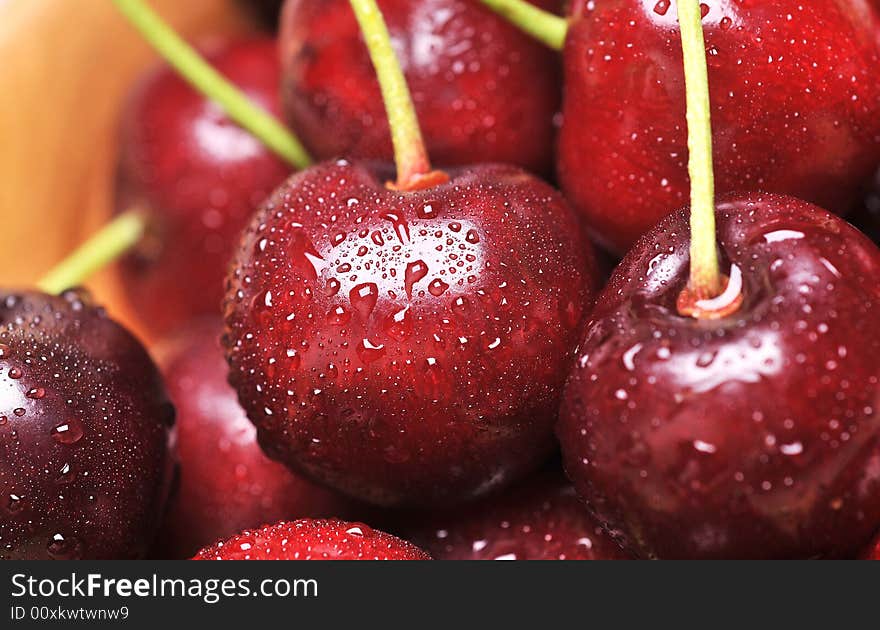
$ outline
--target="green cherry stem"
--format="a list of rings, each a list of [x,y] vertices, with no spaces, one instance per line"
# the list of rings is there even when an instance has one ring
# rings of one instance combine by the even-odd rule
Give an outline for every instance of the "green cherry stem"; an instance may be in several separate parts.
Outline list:
[[[559,51],[563,48],[569,25],[567,20],[552,13],[541,9],[524,0],[479,0],[493,11],[497,13],[522,30],[551,48]]]
[[[681,34],[686,90],[689,159],[688,163],[691,191],[690,226],[691,230],[689,291],[698,301],[718,296],[724,289],[718,261],[715,216],[715,199],[709,88],[706,55],[702,23],[702,14],[699,0],[678,0],[677,7]]]
[[[120,256],[140,241],[146,229],[146,220],[144,214],[136,210],[132,210],[119,215],[90,238],[42,278],[37,285],[40,290],[52,294],[58,294],[66,290],[80,285],[91,275]]]
[[[281,123],[273,116],[257,105],[213,68],[142,0],[113,0],[119,10],[140,33],[181,76],[200,92],[220,105],[230,118],[263,142],[269,148],[298,169],[303,169],[310,165],[312,160],[298,139]]]
[[[391,40],[386,24],[375,0],[349,0],[368,48],[370,57],[377,74],[391,130],[397,174],[397,182],[389,187],[405,191],[430,187],[449,179],[444,173],[432,170],[409,89],[398,60],[392,47]]]

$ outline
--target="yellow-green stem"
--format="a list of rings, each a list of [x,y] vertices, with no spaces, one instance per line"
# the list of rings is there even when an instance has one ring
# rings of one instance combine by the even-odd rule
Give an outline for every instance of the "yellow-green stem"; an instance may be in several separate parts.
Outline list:
[[[715,297],[723,290],[720,274],[716,244],[714,173],[713,167],[709,85],[700,0],[678,0],[677,7],[681,34],[686,90],[689,159],[688,163],[691,191],[690,225],[691,231],[690,258],[690,291],[700,299]]]
[[[482,3],[531,36],[556,50],[562,50],[568,30],[568,21],[550,12],[543,10],[524,0],[481,0]]]
[[[95,234],[43,277],[37,286],[42,291],[52,294],[58,294],[66,290],[80,285],[94,273],[117,258],[139,242],[145,232],[146,220],[141,212],[133,210],[121,214]]]
[[[196,89],[222,107],[229,117],[260,140],[269,148],[298,169],[306,168],[312,161],[306,150],[294,135],[272,115],[254,103],[235,86],[228,81],[213,68],[142,0],[113,0],[120,11],[140,33],[180,75]]]
[[[393,48],[387,26],[375,0],[349,0],[359,24],[378,78],[391,130],[397,174],[396,188],[403,190],[419,188],[436,179],[436,174],[432,171],[412,99],[403,73]]]

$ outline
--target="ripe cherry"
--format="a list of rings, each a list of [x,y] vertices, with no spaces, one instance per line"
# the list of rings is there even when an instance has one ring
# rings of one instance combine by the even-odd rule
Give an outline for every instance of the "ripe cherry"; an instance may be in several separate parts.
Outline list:
[[[357,497],[381,504],[448,503],[480,495],[535,468],[552,449],[552,432],[561,388],[580,322],[591,301],[592,258],[573,215],[555,190],[513,167],[481,166],[452,173],[450,182],[415,192],[392,192],[365,166],[341,162],[319,165],[292,177],[261,209],[244,236],[233,266],[226,306],[226,346],[232,381],[267,453],[296,470]]]
[[[880,17],[864,0],[830,0],[818,4],[795,0],[707,0],[702,3],[709,67],[718,191],[759,190],[791,194],[842,214],[853,206],[860,187],[880,161],[880,83],[875,78],[880,62]],[[573,1],[564,52],[565,92],[557,163],[560,182],[568,199],[585,215],[595,236],[622,252],[667,213],[686,203],[688,187],[686,165],[685,90],[675,1],[624,0],[616,2]]]
[[[121,559],[142,557],[154,538],[167,494],[172,464],[168,449],[169,431],[175,417],[158,372],[142,346],[82,293],[70,291],[58,297],[30,291],[0,293],[0,559]]]
[[[579,326],[592,297],[593,259],[573,213],[554,189],[514,166],[480,165],[446,173],[431,170],[409,94],[375,1],[351,0],[365,31],[392,121],[398,180],[385,184],[369,166],[342,161],[322,164],[291,177],[258,212],[242,239],[228,283],[225,343],[233,384],[266,452],[295,470],[358,498],[385,505],[431,505],[452,503],[480,496],[535,469],[553,448],[552,428],[566,369]]]
[[[344,516],[353,508],[337,496],[292,474],[283,466],[268,459],[256,443],[256,431],[237,402],[235,393],[226,381],[227,369],[219,343],[221,325],[210,318],[194,324],[163,345],[162,364],[168,390],[177,410],[177,449],[180,462],[179,489],[172,502],[157,544],[157,554],[163,557],[189,558],[200,548],[250,527],[257,527],[287,518]]]
[[[258,205],[290,172],[292,168],[252,135],[232,122],[218,105],[195,90],[167,66],[152,74],[133,95],[124,115],[116,206],[121,211],[136,207],[146,212],[151,226],[150,234],[122,264],[124,284],[146,327],[154,334],[165,334],[196,314],[216,313],[223,294],[223,276],[239,234]],[[228,43],[207,55],[210,62],[258,104],[272,113],[279,110],[277,93],[280,70],[274,41],[268,38]]]
[[[665,219],[630,252],[599,299],[580,347],[578,362],[566,389],[559,431],[567,472],[600,521],[618,534],[625,545],[640,554],[663,557],[765,558],[854,557],[880,525],[880,470],[880,341],[874,329],[880,318],[880,250],[844,221],[810,204],[786,197],[755,194],[731,198],[718,205],[718,238],[722,261],[731,271],[728,292],[715,300],[715,308],[739,291],[744,300],[739,308],[716,320],[679,315],[676,300],[686,284],[689,264],[687,213],[678,212]]]
[[[283,522],[257,530],[247,530],[227,540],[202,549],[193,559],[197,560],[431,560],[428,555],[410,543],[362,524],[333,520],[302,519],[291,522]]]
[[[476,0],[379,0],[379,5],[386,19],[412,94],[429,153],[437,164],[447,166],[491,162],[514,163],[541,174],[552,170],[554,138],[553,119],[558,110],[560,97],[559,63],[552,52],[485,8]],[[392,145],[379,86],[356,21],[347,0],[288,0],[283,13],[280,40],[283,68],[282,96],[287,120],[318,159],[341,157],[391,161]],[[547,9],[559,8],[559,0],[538,0],[533,3]]]
[[[602,531],[585,509],[572,486],[555,472],[541,474],[528,482],[517,486],[496,497],[449,512],[434,512],[403,527],[404,535],[439,560],[603,560],[624,559],[628,557],[610,537]]]

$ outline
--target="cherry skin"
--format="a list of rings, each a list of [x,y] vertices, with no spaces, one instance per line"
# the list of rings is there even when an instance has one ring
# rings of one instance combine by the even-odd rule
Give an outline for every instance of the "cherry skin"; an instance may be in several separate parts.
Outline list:
[[[174,411],[166,395],[157,369],[141,345],[82,293],[69,292],[60,297],[33,292],[0,292],[0,525],[0,559],[129,559],[143,556],[155,535],[170,483],[173,465],[168,446]]]
[[[437,560],[612,560],[629,558],[610,537],[602,531],[587,512],[570,484],[556,471],[542,474],[495,497],[458,509],[451,513],[435,512],[404,527],[404,537],[426,550]]]
[[[226,380],[227,368],[219,342],[222,326],[212,318],[194,324],[163,345],[162,366],[169,394],[177,410],[177,448],[180,465],[179,488],[172,502],[157,544],[156,554],[161,557],[188,558],[205,546],[245,529],[285,519],[307,517],[342,517],[352,508],[347,501],[290,473],[283,465],[267,459],[256,442],[256,431],[237,402],[235,393]]]
[[[686,210],[667,217],[629,253],[598,300],[565,393],[558,431],[569,477],[598,518],[628,548],[643,555],[665,558],[767,558],[854,557],[867,543],[880,522],[880,355],[880,340],[875,329],[880,317],[880,250],[842,219],[792,197],[754,194],[721,202],[717,207],[719,246],[734,287],[741,271],[744,302],[736,312],[715,320],[679,316],[675,301],[689,279],[689,230]]]
[[[552,171],[554,134],[553,119],[558,110],[560,97],[559,64],[556,55],[481,5],[478,0],[378,0],[411,91],[429,155],[435,163],[444,166],[492,162],[512,163],[544,175]],[[283,68],[282,97],[287,120],[316,158],[331,159],[339,156],[390,161],[392,157],[391,135],[376,75],[348,0],[288,0],[282,13],[280,41]],[[534,3],[547,9],[559,7],[558,0],[541,0]]]
[[[291,522],[283,522],[257,530],[247,530],[227,540],[202,549],[193,559],[198,560],[431,560],[427,554],[412,544],[363,524],[333,520],[302,519]]]
[[[223,276],[239,235],[257,206],[290,174],[291,168],[269,151],[262,143],[231,121],[215,104],[199,94],[167,66],[148,78],[130,100],[124,117],[116,205],[120,212],[136,206],[147,211],[151,220],[151,235],[122,264],[124,286],[149,332],[161,337],[195,315],[216,313],[223,294]],[[277,89],[280,73],[275,42],[268,38],[229,43],[207,54],[209,62],[259,104],[278,115]]]
[[[854,206],[860,187],[880,161],[880,84],[875,77],[880,61],[880,16],[862,0],[834,0],[810,4],[797,0],[706,0],[704,21],[711,98],[716,181],[719,192],[754,190],[791,194],[842,214]],[[573,1],[571,25],[564,49],[565,92],[557,162],[560,183],[567,198],[585,216],[596,238],[617,251],[624,251],[671,209],[687,204],[689,190],[683,65],[675,1],[621,0],[610,2]]]
[[[584,312],[591,305],[593,266],[589,243],[581,236],[575,216],[555,190],[514,166],[478,166],[450,173],[450,182],[416,192],[392,192],[365,166],[341,161],[319,165],[292,177],[255,215],[234,261],[225,307],[227,331],[225,341],[232,382],[267,454],[301,473],[353,496],[381,505],[430,505],[453,503],[482,495],[536,468],[553,449],[552,429],[566,369]]]

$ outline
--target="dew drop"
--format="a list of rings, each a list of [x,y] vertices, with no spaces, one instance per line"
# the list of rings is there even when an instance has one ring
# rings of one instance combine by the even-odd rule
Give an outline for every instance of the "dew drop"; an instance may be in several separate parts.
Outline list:
[[[84,431],[81,422],[74,418],[55,426],[51,431],[51,435],[55,441],[61,444],[70,445],[77,443],[84,436]]]

